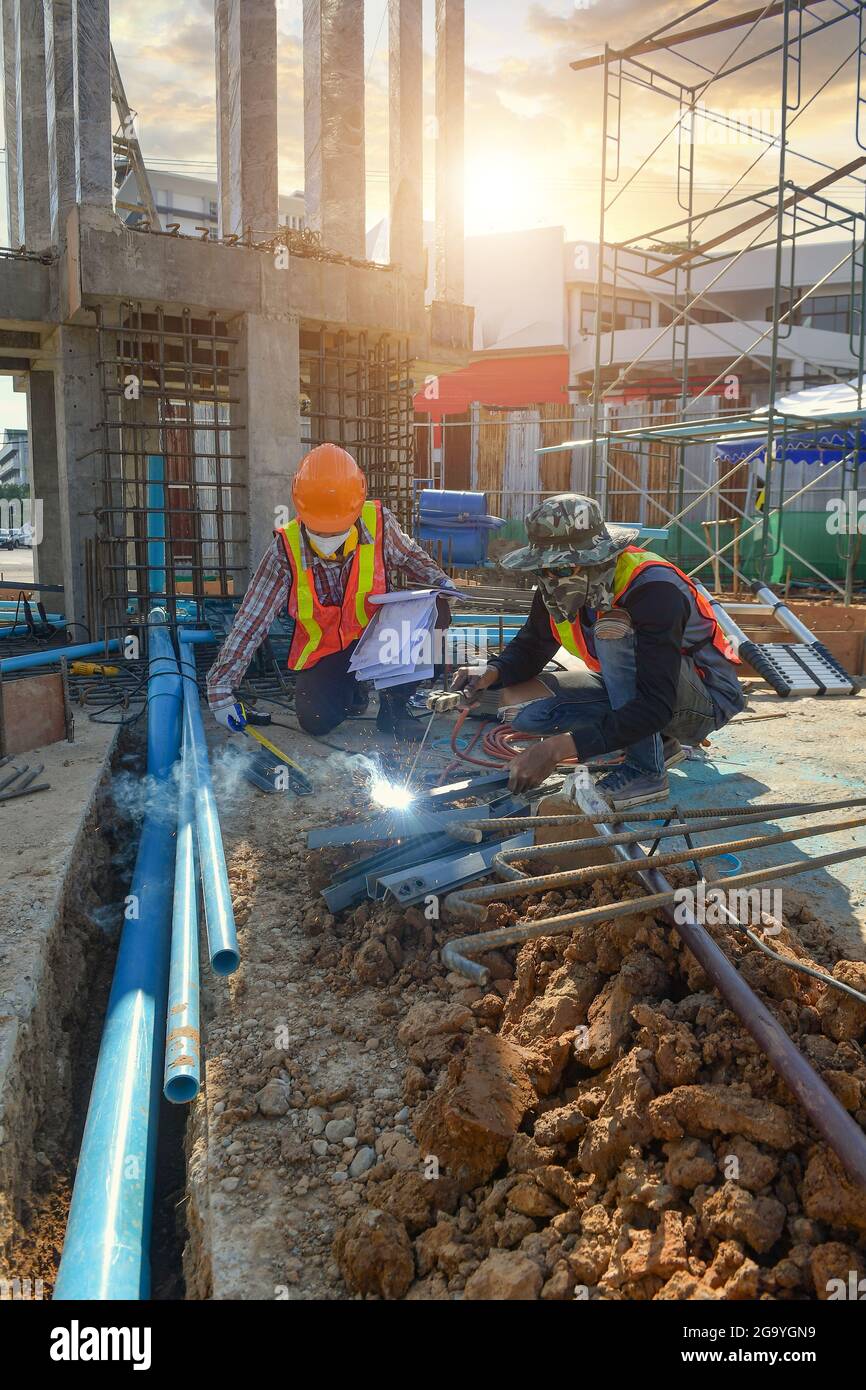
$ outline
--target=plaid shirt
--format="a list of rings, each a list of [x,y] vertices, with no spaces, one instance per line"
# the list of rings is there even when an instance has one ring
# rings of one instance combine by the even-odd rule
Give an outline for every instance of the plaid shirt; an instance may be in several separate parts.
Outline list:
[[[239,685],[255,652],[267,635],[275,616],[286,611],[292,582],[292,573],[282,540],[277,536],[264,555],[239,607],[232,628],[207,677],[208,701],[214,711],[234,702],[233,689]],[[384,560],[390,589],[392,573],[401,573],[411,587],[455,590],[452,582],[422,548],[401,529],[392,513],[382,506]],[[310,569],[318,598],[322,603],[337,606],[342,603],[354,551],[324,560],[312,550],[301,526],[301,547],[304,567]],[[357,524],[359,544],[372,542],[371,534],[360,519]]]

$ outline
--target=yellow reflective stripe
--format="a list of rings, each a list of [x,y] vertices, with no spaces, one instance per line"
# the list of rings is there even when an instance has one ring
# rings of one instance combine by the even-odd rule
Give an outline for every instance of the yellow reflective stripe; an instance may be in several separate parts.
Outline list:
[[[614,575],[614,597],[618,599],[626,588],[635,569],[648,562],[670,565],[670,562],[650,551],[640,551],[636,554],[630,554],[624,550],[619,557],[616,564]]]
[[[572,625],[567,621],[562,621],[554,624],[561,645],[573,655],[580,656],[574,636]]]
[[[322,632],[313,615],[314,609],[314,598],[308,574],[302,563],[298,522],[294,521],[284,529],[293,556],[296,587],[297,619],[307,634],[306,644],[295,664],[294,669],[301,669],[321,641]]]
[[[356,618],[361,628],[366,627],[368,619],[365,603],[366,598],[372,590],[374,581],[375,551],[377,542],[377,526],[378,514],[375,502],[366,502],[362,509],[361,518],[364,525],[373,538],[371,543],[364,542],[358,546],[358,579],[355,600]]]

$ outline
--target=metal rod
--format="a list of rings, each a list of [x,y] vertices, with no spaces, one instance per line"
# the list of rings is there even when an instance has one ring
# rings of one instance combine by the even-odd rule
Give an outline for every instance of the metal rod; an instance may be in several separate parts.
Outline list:
[[[688,829],[693,832],[756,822],[767,819],[781,819],[808,814],[815,814],[866,805],[865,797],[846,798],[823,803],[791,802],[766,804],[757,808],[753,806],[718,808],[682,808],[671,806],[657,809],[643,808],[619,812],[609,811],[605,821],[610,825],[628,822],[651,822],[674,818],[689,822]],[[549,816],[524,817],[460,823],[446,828],[454,837],[476,843],[482,838],[482,831],[512,827],[540,829],[586,823],[588,817],[583,814],[561,814]],[[543,853],[583,844],[587,847],[597,847],[597,841],[565,841],[536,846],[520,857],[538,857]],[[655,838],[678,833],[673,826],[651,830]],[[642,838],[640,833],[627,832],[622,844]],[[605,843],[617,842],[615,837],[611,840],[605,839]]]
[[[659,869],[693,861],[696,857],[715,858],[731,853],[746,852],[813,836],[818,832],[833,833],[866,825],[866,816],[832,822],[817,828],[810,826],[793,830],[705,846],[647,856],[636,851],[628,860],[609,864],[599,864],[498,883],[462,889],[452,896],[447,905],[452,913],[463,912],[482,921],[486,919],[485,902],[530,894],[602,879],[623,877],[648,867]],[[568,848],[578,850],[629,845],[628,837],[603,834],[596,838],[570,842]]]

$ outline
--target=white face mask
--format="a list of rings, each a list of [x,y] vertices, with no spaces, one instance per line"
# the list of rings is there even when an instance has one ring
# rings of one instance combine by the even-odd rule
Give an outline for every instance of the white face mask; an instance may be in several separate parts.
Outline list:
[[[344,544],[350,535],[352,527],[336,536],[324,536],[317,534],[306,528],[306,532],[309,539],[318,550],[325,556],[333,556]]]

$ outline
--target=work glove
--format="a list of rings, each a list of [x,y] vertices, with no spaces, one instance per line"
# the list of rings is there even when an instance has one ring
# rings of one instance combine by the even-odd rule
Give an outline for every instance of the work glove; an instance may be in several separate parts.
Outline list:
[[[482,691],[499,681],[499,672],[496,666],[487,666],[486,668],[470,667],[461,667],[455,673],[452,680],[451,691],[461,691],[465,704],[470,705],[474,704]]]
[[[222,725],[233,733],[242,733],[247,723],[244,708],[238,701],[233,704],[221,706],[211,711],[216,722]]]

